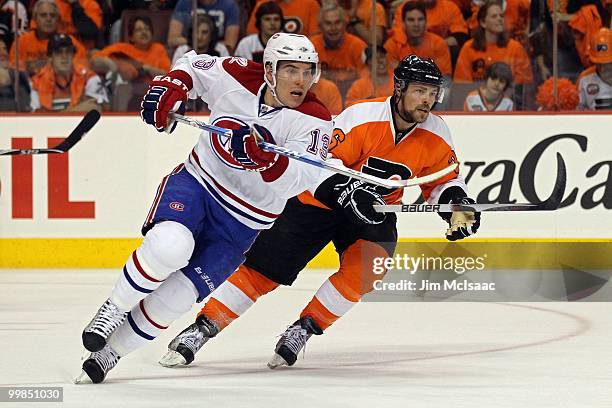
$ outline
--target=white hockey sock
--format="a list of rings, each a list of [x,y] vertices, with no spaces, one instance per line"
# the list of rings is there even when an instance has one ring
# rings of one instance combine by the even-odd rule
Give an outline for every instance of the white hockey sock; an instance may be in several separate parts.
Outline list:
[[[137,304],[130,312],[125,322],[113,333],[108,342],[113,349],[122,357],[143,346],[155,338],[175,320],[190,310],[195,303],[198,296],[197,290],[191,281],[180,271],[174,273],[156,290]]]
[[[173,221],[166,221],[155,225],[146,235],[140,247],[134,251],[126,263],[110,295],[111,301],[121,309],[125,311],[131,310],[144,298],[158,288],[165,279],[172,273],[186,266],[192,254],[195,243],[191,231],[181,224]]]
[[[132,253],[132,254],[124,266],[122,271],[117,281],[114,286],[110,296],[111,301],[121,309],[125,311],[130,310],[149,294],[159,287],[163,280],[153,278],[147,271],[151,272],[151,268],[141,261],[142,257],[139,255],[140,247]]]

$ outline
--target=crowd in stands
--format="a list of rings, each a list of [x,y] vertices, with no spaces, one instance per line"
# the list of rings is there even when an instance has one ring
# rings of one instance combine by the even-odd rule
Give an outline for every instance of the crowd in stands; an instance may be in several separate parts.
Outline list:
[[[308,35],[319,53],[323,75],[313,90],[335,115],[359,99],[392,95],[393,69],[401,59],[411,54],[434,59],[447,78],[449,98],[437,109],[485,112],[491,111],[580,109],[585,110],[612,109],[612,0],[556,0],[559,10],[553,14],[555,0],[377,0],[373,5],[372,0],[198,0],[195,14],[192,0],[0,0],[0,111],[30,112],[103,110],[110,111],[137,111],[148,83],[154,76],[167,72],[175,61],[190,50],[211,55],[243,57],[261,63],[265,45],[270,37],[280,31]],[[206,104],[199,100],[188,108],[195,111],[206,111]],[[553,43],[559,44],[553,53]]]

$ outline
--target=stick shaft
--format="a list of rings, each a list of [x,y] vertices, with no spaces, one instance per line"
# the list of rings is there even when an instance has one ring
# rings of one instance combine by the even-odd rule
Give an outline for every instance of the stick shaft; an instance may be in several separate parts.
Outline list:
[[[453,164],[444,169],[432,174],[420,177],[404,180],[382,179],[347,167],[333,162],[329,162],[317,159],[310,155],[265,142],[261,142],[260,145],[263,150],[285,156],[317,167],[322,168],[351,177],[365,181],[369,183],[388,188],[403,188],[428,183],[434,181],[455,170],[458,164]],[[204,123],[195,119],[174,113],[172,119],[191,126],[227,137],[232,137],[232,130]]]

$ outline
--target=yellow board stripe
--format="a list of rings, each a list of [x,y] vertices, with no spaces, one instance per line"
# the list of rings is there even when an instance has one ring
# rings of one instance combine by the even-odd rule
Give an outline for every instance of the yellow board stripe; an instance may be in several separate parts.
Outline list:
[[[487,255],[487,266],[501,268],[532,268],[555,269],[561,265],[575,268],[596,269],[612,269],[612,239],[540,239],[526,238],[472,239],[457,243],[450,243],[443,239],[419,238],[402,238],[398,247],[402,252],[417,256],[421,254],[443,256],[478,256]],[[121,268],[132,251],[139,246],[141,238],[4,238],[0,240],[0,268]],[[338,266],[338,256],[333,246],[329,245],[307,265],[311,268],[334,268]]]

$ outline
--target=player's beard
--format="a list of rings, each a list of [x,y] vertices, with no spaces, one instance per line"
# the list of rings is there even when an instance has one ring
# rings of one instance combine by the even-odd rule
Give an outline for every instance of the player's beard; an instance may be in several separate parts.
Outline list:
[[[413,110],[406,110],[403,103],[400,103],[400,101],[396,101],[395,105],[395,109],[399,116],[405,121],[409,123],[420,123],[424,122],[427,118],[431,109],[431,108],[425,105],[420,105],[416,106]],[[426,114],[418,109],[428,110]]]

